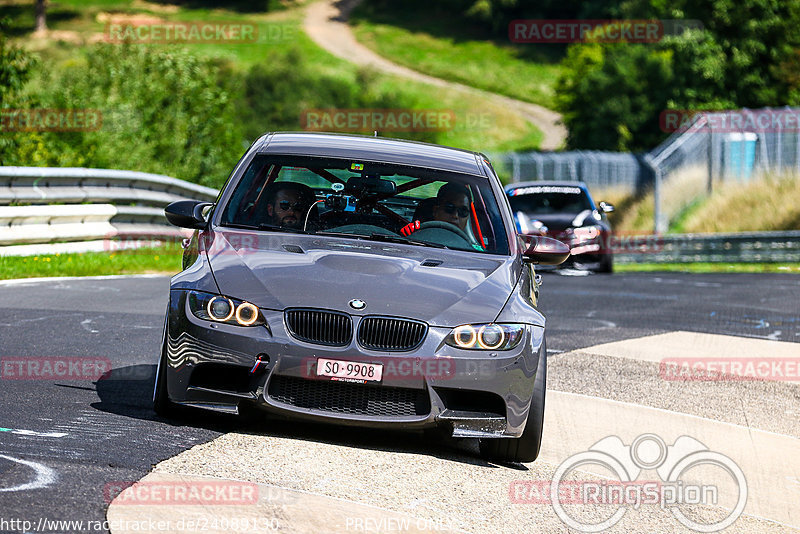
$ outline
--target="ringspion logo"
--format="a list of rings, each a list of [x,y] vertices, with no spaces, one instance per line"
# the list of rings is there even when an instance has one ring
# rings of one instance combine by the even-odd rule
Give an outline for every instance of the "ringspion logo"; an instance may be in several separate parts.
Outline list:
[[[670,511],[678,522],[690,529],[702,532],[717,532],[733,524],[744,511],[748,493],[746,480],[742,469],[728,456],[708,449],[703,443],[689,436],[679,436],[671,446],[656,434],[640,434],[628,446],[617,436],[609,436],[597,442],[586,451],[575,454],[560,464],[551,480],[513,481],[509,487],[509,500],[515,504],[547,504],[553,507],[560,520],[570,528],[580,532],[600,532],[615,526],[630,508],[637,509],[644,505],[654,505]],[[723,508],[727,515],[704,521],[702,516],[692,513],[693,507],[711,506]],[[729,489],[735,500],[730,508],[721,503],[721,497]],[[598,469],[610,475],[587,480],[584,475]],[[653,470],[659,476],[658,480],[640,479],[641,473]],[[723,475],[711,479],[709,473]],[[699,481],[693,474],[702,473]],[[719,481],[726,485],[721,487]]]

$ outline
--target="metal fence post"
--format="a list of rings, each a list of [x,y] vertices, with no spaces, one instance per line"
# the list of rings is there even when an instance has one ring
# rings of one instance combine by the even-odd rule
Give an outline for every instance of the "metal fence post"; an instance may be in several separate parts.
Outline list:
[[[708,174],[707,179],[707,194],[710,196],[713,190],[714,170],[714,142],[713,132],[711,128],[707,125],[708,129],[708,139],[707,156],[708,160],[707,165],[707,170]]]
[[[516,183],[520,181],[520,165],[519,156],[515,153],[511,153],[512,167],[512,182]]]
[[[660,168],[656,168],[655,171],[654,196],[654,233],[658,235],[666,233],[667,228],[664,222],[664,218],[662,212],[662,204],[661,200],[662,192],[662,172]]]

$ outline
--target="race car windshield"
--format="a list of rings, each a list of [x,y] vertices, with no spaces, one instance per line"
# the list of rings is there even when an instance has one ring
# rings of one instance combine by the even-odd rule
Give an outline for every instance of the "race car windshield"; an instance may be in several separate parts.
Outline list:
[[[534,186],[516,189],[509,191],[509,201],[514,212],[520,211],[529,215],[565,213],[579,213],[585,210],[594,210],[591,200],[585,190],[579,187],[553,186]]]
[[[330,158],[264,155],[256,157],[236,186],[222,214],[221,225],[267,231],[287,231],[376,240],[492,254],[509,255],[509,246],[497,202],[488,180],[484,177],[386,163]]]

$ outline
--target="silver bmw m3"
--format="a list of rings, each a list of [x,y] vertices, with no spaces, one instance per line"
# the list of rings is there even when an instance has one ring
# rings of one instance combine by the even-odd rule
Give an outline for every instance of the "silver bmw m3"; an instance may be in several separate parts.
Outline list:
[[[154,394],[155,412],[169,417],[180,405],[235,414],[253,408],[291,417],[338,424],[409,429],[441,429],[455,438],[478,438],[482,456],[497,461],[528,462],[537,458],[541,442],[546,380],[545,318],[537,309],[538,286],[533,264],[560,264],[570,254],[566,245],[545,237],[517,235],[507,197],[488,159],[482,154],[423,143],[350,135],[307,133],[269,133],[255,142],[238,163],[214,204],[180,200],[165,209],[170,223],[195,230],[184,251],[183,271],[172,278]]]

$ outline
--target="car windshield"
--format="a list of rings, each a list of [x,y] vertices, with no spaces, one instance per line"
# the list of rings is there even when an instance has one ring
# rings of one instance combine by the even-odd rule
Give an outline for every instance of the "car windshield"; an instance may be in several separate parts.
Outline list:
[[[508,255],[509,249],[505,229],[495,196],[487,178],[451,172],[377,162],[332,158],[260,155],[256,157],[236,186],[222,214],[221,225],[269,231],[295,232],[349,237],[492,254]]]
[[[585,210],[593,209],[592,202],[584,189],[576,186],[530,186],[509,190],[509,199],[512,209],[515,213],[519,211],[529,215],[564,213],[579,213]]]

